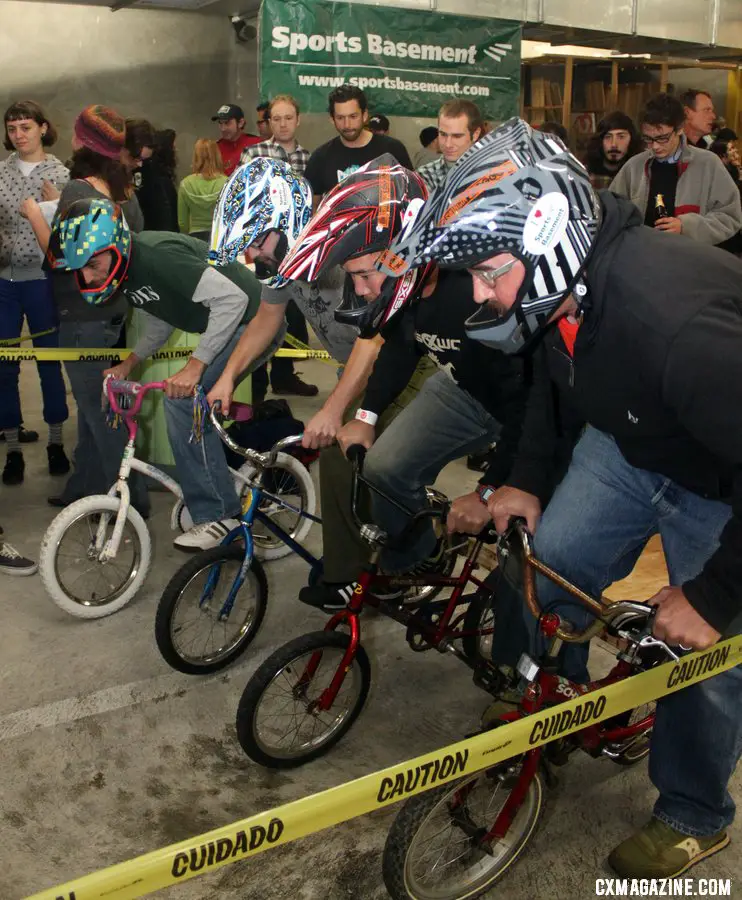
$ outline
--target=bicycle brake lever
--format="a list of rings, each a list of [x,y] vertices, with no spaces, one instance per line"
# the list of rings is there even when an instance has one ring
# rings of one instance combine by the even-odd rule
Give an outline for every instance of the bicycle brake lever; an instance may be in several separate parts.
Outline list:
[[[676,652],[668,645],[663,641],[650,634],[644,636],[638,641],[637,645],[640,649],[654,647],[658,647],[665,651],[672,660],[676,661],[680,658]]]

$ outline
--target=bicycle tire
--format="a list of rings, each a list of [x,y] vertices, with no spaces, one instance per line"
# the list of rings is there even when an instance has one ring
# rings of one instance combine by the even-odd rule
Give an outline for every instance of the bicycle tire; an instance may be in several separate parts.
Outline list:
[[[282,469],[289,472],[301,489],[304,501],[303,511],[313,516],[316,511],[316,491],[311,475],[306,467],[292,455],[282,452],[277,455],[276,464],[269,470]],[[288,545],[281,541],[269,544],[262,540],[259,534],[254,529],[253,534],[254,539],[255,555],[263,561],[270,561],[280,559],[290,555],[293,551]],[[292,532],[293,539],[300,543],[304,540],[313,524],[312,520],[303,515],[297,527]],[[240,470],[246,477],[250,477],[250,473],[255,471],[255,467],[250,463],[245,463]],[[277,541],[276,537],[271,533],[269,541]]]
[[[466,785],[483,777],[487,777],[487,772],[483,771],[411,798],[402,806],[388,834],[383,853],[382,872],[387,891],[394,900],[472,900],[483,895],[499,881],[519,858],[534,834],[542,813],[544,792],[540,773],[536,773],[528,788],[527,793],[510,829],[519,824],[520,833],[514,844],[514,850],[504,858],[502,865],[495,865],[492,872],[473,883],[464,877],[464,882],[457,890],[453,887],[444,893],[444,888],[435,887],[427,891],[415,884],[408,867],[410,852],[415,847],[415,839],[435,813],[437,808],[447,803],[449,797]],[[518,823],[518,818],[525,809],[526,814],[522,823]],[[495,822],[488,820],[488,829]]]
[[[266,767],[284,769],[293,768],[322,756],[346,734],[360,713],[367,699],[371,677],[370,663],[364,648],[359,645],[355,657],[345,675],[346,681],[349,676],[359,677],[358,690],[350,708],[344,718],[337,720],[329,735],[318,742],[314,741],[308,748],[290,755],[272,750],[257,735],[257,719],[263,697],[279,676],[294,662],[319,650],[333,649],[342,652],[337,655],[338,665],[350,642],[350,636],[344,633],[322,631],[306,634],[289,642],[275,652],[259,667],[246,686],[239,703],[236,722],[238,739],[245,753],[254,761]],[[328,670],[334,674],[336,666]]]
[[[495,608],[495,593],[478,590],[472,597],[464,614],[462,626],[464,631],[473,631],[485,627],[494,627],[496,623]],[[465,635],[462,639],[462,650],[468,659],[474,663],[484,662],[485,663],[492,663],[492,644],[493,636]],[[491,626],[489,621],[491,617]]]
[[[58,570],[60,546],[65,535],[74,525],[87,517],[102,513],[117,513],[122,499],[107,495],[91,495],[74,502],[57,515],[48,528],[42,541],[39,559],[39,572],[45,589],[55,604],[70,615],[86,619],[98,619],[117,612],[132,600],[145,581],[151,564],[151,539],[145,522],[137,510],[130,506],[127,513],[127,523],[131,526],[133,538],[138,543],[134,549],[135,557],[138,561],[125,586],[115,594],[110,601],[103,603],[90,603],[70,595],[61,582]]]
[[[219,671],[231,664],[245,652],[259,630],[266,612],[268,593],[267,579],[261,563],[253,558],[245,580],[252,580],[255,588],[255,610],[248,629],[236,644],[222,657],[211,662],[196,663],[193,657],[185,657],[175,642],[173,632],[173,618],[180,598],[198,574],[220,562],[232,560],[241,563],[246,552],[241,544],[230,544],[205,550],[190,558],[173,576],[165,588],[159,601],[155,621],[155,637],[158,648],[165,661],[173,668],[186,674],[203,675]]]

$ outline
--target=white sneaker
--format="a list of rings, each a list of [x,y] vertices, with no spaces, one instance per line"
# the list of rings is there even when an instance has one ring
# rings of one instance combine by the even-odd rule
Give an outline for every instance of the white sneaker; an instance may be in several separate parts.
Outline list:
[[[8,543],[0,539],[0,573],[19,576],[30,576],[36,573],[38,567],[36,563],[31,560],[24,557]]]
[[[236,527],[240,524],[240,519],[230,518],[223,520],[198,524],[174,539],[174,547],[184,551],[200,551],[209,549],[219,545],[226,536]]]

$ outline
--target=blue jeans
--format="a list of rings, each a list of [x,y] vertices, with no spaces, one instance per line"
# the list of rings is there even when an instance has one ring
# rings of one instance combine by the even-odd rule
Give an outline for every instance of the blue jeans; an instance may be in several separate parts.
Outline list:
[[[106,494],[116,481],[122,456],[128,439],[126,428],[113,429],[108,426],[102,407],[103,371],[113,365],[108,359],[82,362],[68,362],[65,366],[78,411],[78,440],[73,459],[73,470],[61,495],[64,501],[70,502],[92,494]],[[122,319],[109,321],[89,322],[67,322],[60,325],[59,335],[62,346],[68,348],[110,348],[115,345],[122,327]],[[132,504],[143,514],[148,514],[150,506],[145,479],[140,473],[132,472],[129,481]]]
[[[43,278],[29,281],[12,281],[0,278],[0,340],[20,338],[24,317],[32,334],[58,328],[59,324],[53,297],[48,279]],[[58,424],[68,420],[66,390],[59,362],[46,361],[37,363],[42,392],[44,421],[48,424]],[[0,430],[18,428],[22,420],[18,382],[19,362],[0,362]],[[53,348],[59,347],[59,334],[55,332],[33,340],[34,347]]]
[[[461,388],[444,372],[437,372],[425,382],[414,401],[402,411],[376,441],[366,456],[363,473],[367,479],[414,513],[427,505],[425,487],[433,484],[444,466],[452,461],[483,449],[498,439],[502,427],[475,398]],[[391,572],[404,571],[431,554],[435,546],[435,534],[429,520],[405,549],[384,551],[382,560],[384,568]],[[371,508],[373,520],[393,537],[399,534],[409,520],[405,514],[371,492]]]
[[[613,583],[630,574],[650,536],[661,535],[671,585],[678,586],[697,575],[718,546],[720,535],[732,513],[729,505],[697,496],[661,475],[629,466],[612,437],[589,426],[576,447],[569,470],[549,504],[534,538],[535,555],[588,593],[600,594]],[[738,667],[658,700],[648,774],[659,793],[653,814],[686,835],[712,835],[731,824],[736,807],[726,787],[742,750],[742,667]],[[552,608],[581,628],[591,617],[582,607],[561,604],[565,595],[554,584],[538,576],[538,594],[542,609]],[[570,645],[563,656],[563,673],[576,682],[587,680],[588,645]],[[529,616],[529,631],[535,636],[534,620]]]
[[[189,442],[193,421],[193,398],[174,400],[166,398],[164,406],[169,441],[175,461],[178,481],[182,488],[185,502],[195,524],[240,516],[241,506],[227,463],[222,442],[214,429],[207,429],[201,442]],[[205,370],[201,383],[206,392],[213,388],[245,328],[240,327],[225,347]],[[241,376],[240,381],[272,356],[283,341],[283,328],[268,348]]]

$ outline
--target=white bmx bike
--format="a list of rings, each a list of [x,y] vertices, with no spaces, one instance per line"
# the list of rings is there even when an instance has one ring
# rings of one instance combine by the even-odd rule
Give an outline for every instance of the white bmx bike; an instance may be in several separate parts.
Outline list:
[[[135,445],[138,428],[137,416],[148,391],[165,389],[164,382],[141,383],[111,379],[110,375],[103,385],[112,412],[121,417],[129,435],[116,482],[107,495],[91,495],[72,503],[56,516],[44,535],[39,558],[39,570],[44,586],[52,600],[67,613],[80,618],[94,619],[109,615],[121,609],[137,594],[147,577],[152,557],[152,540],[144,518],[131,506],[128,479],[132,469],[152,478],[177,497],[170,516],[172,530],[186,531],[193,525],[180,486],[164,472],[136,457]],[[301,462],[289,454],[279,453],[272,471],[272,494],[288,502],[284,505],[266,498],[260,511],[279,522],[283,530],[299,542],[304,538],[313,522],[300,512],[315,514],[316,492],[309,472]],[[290,554],[292,549],[266,528],[258,525],[252,529],[256,555],[263,560],[279,559]],[[231,470],[239,496],[248,495],[257,467],[247,461],[239,470]]]

